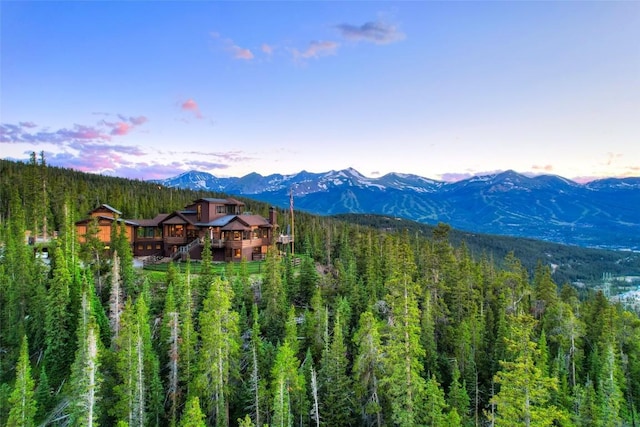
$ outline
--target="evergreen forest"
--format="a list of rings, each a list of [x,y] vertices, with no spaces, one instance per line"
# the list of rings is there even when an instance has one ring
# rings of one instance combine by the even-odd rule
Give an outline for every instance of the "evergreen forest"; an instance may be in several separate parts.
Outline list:
[[[246,262],[214,266],[206,244],[202,261],[167,265],[165,273],[137,268],[123,229],[113,233],[109,252],[90,234],[81,245],[73,224],[102,202],[121,210],[124,218],[143,218],[178,209],[199,198],[222,195],[164,188],[151,183],[94,175],[48,166],[43,155],[33,154],[29,163],[0,160],[0,426],[314,426],[636,426],[640,424],[640,318],[610,301],[600,292],[579,292],[568,283],[556,283],[544,256],[530,269],[512,251],[498,259],[450,239],[451,229],[443,223],[424,234],[397,227],[391,230],[340,219],[295,213],[295,248],[271,247],[257,274]],[[54,235],[45,263],[39,244],[27,244],[25,231],[35,235]],[[266,216],[268,205],[244,199],[250,211]],[[279,227],[287,227],[287,213],[280,210]]]

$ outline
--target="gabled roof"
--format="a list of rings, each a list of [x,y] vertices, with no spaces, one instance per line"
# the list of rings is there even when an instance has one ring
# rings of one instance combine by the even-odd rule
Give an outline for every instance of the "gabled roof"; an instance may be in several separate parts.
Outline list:
[[[168,215],[165,219],[160,222],[163,224],[193,224],[193,222],[188,218],[180,212],[176,211]]]
[[[81,220],[75,222],[76,225],[92,222],[93,218],[96,218],[100,220],[117,221],[118,223],[123,222],[127,225],[130,225],[135,226],[140,224],[134,220],[128,220],[120,218],[115,218],[110,216],[100,215],[95,215],[95,216]]]
[[[255,226],[267,227],[271,228],[272,226],[266,219],[259,215],[237,215],[232,214],[226,215],[216,218],[212,221],[206,223],[202,222],[196,223],[195,226],[206,227],[223,227],[227,226],[231,222],[237,221],[241,222],[244,226],[248,227]]]
[[[107,204],[101,204],[101,205],[94,209],[89,212],[91,213],[96,212],[103,209],[114,213],[115,214],[120,215],[118,216],[122,215],[122,212],[118,210]]]
[[[138,224],[140,226],[149,227],[153,227],[157,226],[165,219],[170,215],[168,214],[160,214],[155,217],[156,218],[150,219],[139,219],[135,220]]]
[[[239,217],[248,225],[253,226],[272,227],[272,224],[267,220],[263,217],[259,215],[240,215]]]
[[[235,220],[231,221],[226,225],[221,228],[222,231],[250,231],[251,229],[249,226],[240,221],[239,221],[237,217]]]

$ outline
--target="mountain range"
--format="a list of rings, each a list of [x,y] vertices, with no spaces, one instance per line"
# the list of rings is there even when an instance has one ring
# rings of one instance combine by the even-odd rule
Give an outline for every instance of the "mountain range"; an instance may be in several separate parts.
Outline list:
[[[477,176],[456,182],[444,182],[409,174],[391,173],[378,178],[367,178],[352,168],[315,174],[305,171],[290,175],[275,174],[266,176],[254,173],[241,177],[219,178],[205,172],[189,171],[168,179],[153,181],[168,187],[213,191],[260,200],[281,207],[288,207],[293,196],[295,209],[322,215],[349,213],[377,214],[407,219],[428,224],[447,223],[454,228],[471,232],[525,237],[578,246],[640,251],[640,177],[603,179],[581,184],[559,176],[545,175],[530,177],[510,170],[492,175]]]

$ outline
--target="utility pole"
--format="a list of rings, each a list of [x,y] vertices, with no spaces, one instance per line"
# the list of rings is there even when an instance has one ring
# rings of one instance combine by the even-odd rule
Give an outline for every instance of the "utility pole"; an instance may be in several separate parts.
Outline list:
[[[293,194],[293,190],[294,189],[290,188],[290,206],[291,228],[291,251],[292,257],[294,256],[295,252],[294,247],[295,243],[294,236],[295,238],[294,215],[294,211]]]

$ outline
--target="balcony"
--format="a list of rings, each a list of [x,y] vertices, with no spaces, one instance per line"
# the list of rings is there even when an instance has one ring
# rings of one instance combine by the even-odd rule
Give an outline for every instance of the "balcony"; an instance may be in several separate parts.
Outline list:
[[[293,236],[289,235],[279,235],[277,238],[277,243],[284,244],[289,244],[293,242],[294,240]]]
[[[186,237],[169,237],[169,236],[164,238],[164,242],[167,244],[174,245],[183,245],[187,243],[187,241]]]
[[[269,238],[253,238],[251,239],[240,240],[226,239],[215,239],[211,241],[211,247],[219,249],[222,248],[241,248],[261,246],[269,246],[271,242]]]

